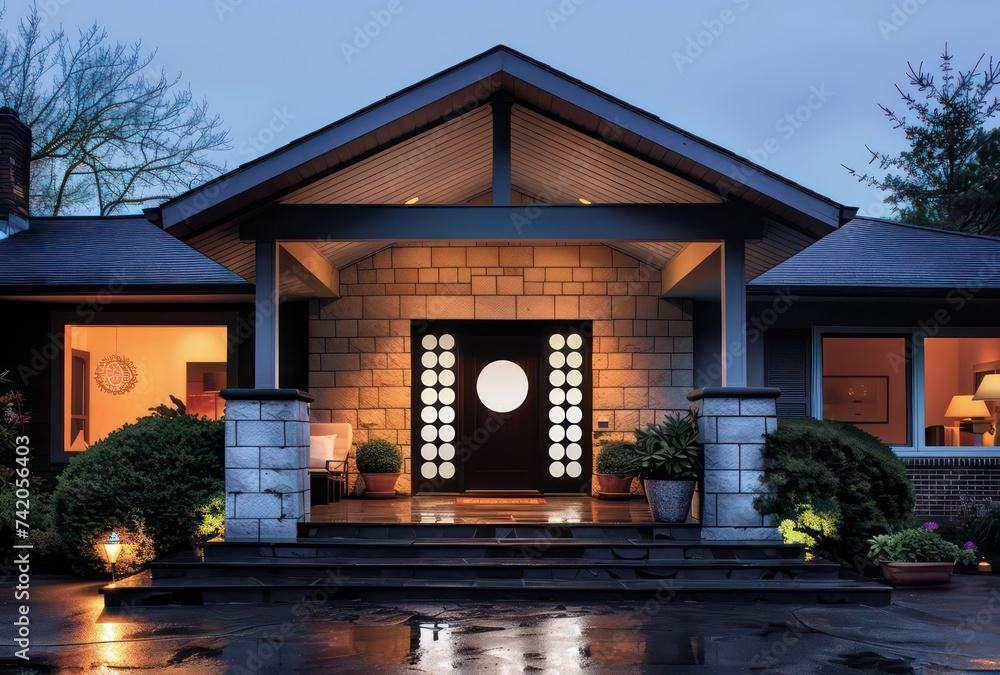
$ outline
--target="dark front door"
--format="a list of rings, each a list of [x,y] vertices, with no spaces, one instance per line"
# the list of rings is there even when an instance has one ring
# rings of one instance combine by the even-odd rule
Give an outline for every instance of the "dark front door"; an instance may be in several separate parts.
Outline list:
[[[526,490],[539,488],[537,472],[541,416],[539,374],[540,338],[536,336],[492,336],[468,335],[465,339],[462,371],[464,398],[462,429],[467,454],[464,464],[464,490]]]

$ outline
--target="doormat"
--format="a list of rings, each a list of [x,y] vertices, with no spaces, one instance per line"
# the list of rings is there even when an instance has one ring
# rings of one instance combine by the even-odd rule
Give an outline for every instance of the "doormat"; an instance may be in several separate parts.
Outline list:
[[[542,498],[497,498],[475,497],[456,497],[456,503],[463,505],[543,505],[547,503],[546,499]]]

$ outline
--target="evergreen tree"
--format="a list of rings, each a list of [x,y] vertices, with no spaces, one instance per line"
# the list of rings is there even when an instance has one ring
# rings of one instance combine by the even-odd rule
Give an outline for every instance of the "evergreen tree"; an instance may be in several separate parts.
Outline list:
[[[1000,64],[984,63],[984,54],[969,71],[955,71],[946,45],[941,61],[940,83],[925,70],[922,62],[916,67],[908,63],[909,91],[896,87],[912,120],[880,103],[880,107],[895,129],[902,129],[910,148],[896,155],[877,152],[866,145],[871,157],[869,164],[877,163],[880,170],[889,172],[882,177],[844,167],[860,180],[887,192],[885,201],[902,221],[931,227],[981,234],[1000,235],[1000,128],[987,126],[1000,110],[1000,102],[991,92],[1000,82]]]

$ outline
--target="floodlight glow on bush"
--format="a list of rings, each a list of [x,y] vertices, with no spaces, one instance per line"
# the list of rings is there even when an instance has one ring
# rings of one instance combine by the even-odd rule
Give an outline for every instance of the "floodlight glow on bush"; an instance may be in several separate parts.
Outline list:
[[[511,412],[522,405],[528,394],[528,379],[523,369],[517,364],[508,360],[498,360],[490,363],[482,369],[477,379],[477,393],[483,405],[494,412],[503,413]]]

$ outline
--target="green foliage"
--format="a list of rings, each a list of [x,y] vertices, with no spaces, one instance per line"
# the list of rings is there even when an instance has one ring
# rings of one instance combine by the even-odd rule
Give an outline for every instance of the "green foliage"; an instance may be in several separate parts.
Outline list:
[[[802,505],[795,519],[786,519],[779,522],[778,529],[786,543],[799,543],[804,544],[810,549],[815,549],[818,539],[809,533],[818,533],[824,540],[836,536],[839,524],[835,515],[827,513],[817,513],[808,505]]]
[[[171,401],[174,405],[170,406],[165,403],[162,403],[155,407],[148,408],[152,416],[171,418],[186,415],[186,406],[184,402],[172,395],[168,394]]]
[[[868,555],[875,561],[883,560],[901,562],[958,562],[964,564],[973,564],[976,559],[976,550],[961,548],[955,544],[947,541],[932,529],[920,528],[911,528],[890,534],[877,535],[868,541],[870,546]]]
[[[983,510],[973,518],[967,532],[967,538],[978,546],[982,550],[996,552],[1000,551],[1000,506],[995,506]]]
[[[695,416],[690,412],[685,415],[680,414],[666,415],[662,424],[648,423],[645,429],[636,429],[636,451],[633,459],[631,473],[643,479],[668,480],[697,480],[700,476],[703,448],[697,439],[699,433]]]
[[[134,530],[137,550],[144,536],[149,538],[149,548],[157,555],[181,548],[204,527],[206,513],[216,513],[218,496],[223,490],[224,422],[184,415],[173,418],[146,416],[113,432],[73,460],[59,477],[54,497],[54,521],[77,569],[87,572],[105,569],[101,557],[94,558],[92,544],[96,537],[106,536],[113,529],[120,533],[124,527]]]
[[[599,443],[600,447],[596,459],[596,471],[600,474],[631,475],[633,468],[633,463],[636,450],[636,444],[621,440],[603,440]]]
[[[763,454],[765,461],[764,487],[768,492],[755,499],[754,505],[762,513],[771,515],[776,522],[791,520],[795,528],[816,541],[810,550],[817,555],[859,565],[864,559],[867,540],[879,533],[900,529],[912,516],[914,501],[913,488],[898,457],[875,437],[848,424],[803,418],[781,419],[776,431],[766,436]]]
[[[358,446],[356,453],[356,461],[359,472],[366,473],[396,473],[401,470],[402,462],[402,454],[398,446],[393,442],[383,439],[372,439]]]
[[[1000,111],[1000,101],[991,93],[994,86],[1000,85],[1000,66],[992,61],[982,70],[983,55],[969,71],[954,72],[946,45],[941,64],[941,79],[938,83],[922,66],[909,65],[910,93],[896,86],[911,118],[900,115],[888,107],[879,105],[894,128],[903,130],[910,149],[894,156],[870,150],[872,163],[877,162],[880,170],[890,172],[883,177],[849,171],[858,178],[889,193],[885,200],[902,220],[919,225],[983,234],[1000,234],[1000,129],[986,129],[986,123]]]
[[[48,563],[55,562],[62,558],[62,543],[53,525],[52,514],[52,494],[41,489],[40,481],[30,481],[30,492],[26,510],[24,501],[17,498],[17,484],[12,472],[4,472],[5,476],[10,475],[10,479],[4,478],[0,487],[0,542],[0,551],[5,559],[9,559],[12,552],[11,545],[18,543],[29,543],[34,547],[32,551],[33,563],[43,559]],[[26,540],[17,540],[14,531],[15,521],[26,522],[30,538]]]

